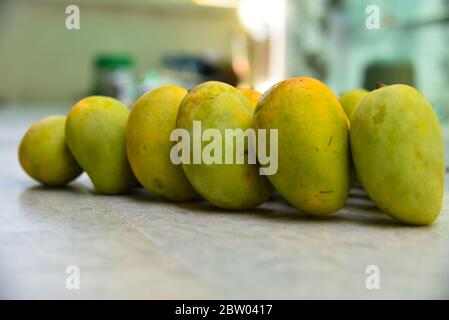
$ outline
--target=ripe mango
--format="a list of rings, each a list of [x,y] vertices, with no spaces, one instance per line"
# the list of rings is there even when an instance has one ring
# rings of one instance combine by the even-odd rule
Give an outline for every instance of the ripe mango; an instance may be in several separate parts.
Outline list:
[[[339,99],[339,101],[341,104],[348,118],[350,118],[351,115],[356,106],[357,106],[364,96],[365,97],[368,93],[368,91],[364,89],[355,89],[344,93]]]
[[[136,184],[136,180],[132,172],[127,159],[125,143],[125,130],[130,111],[127,106],[115,99],[102,96],[92,96],[83,99],[77,103],[71,110],[68,115],[66,123],[66,137],[67,143],[72,153],[79,164],[86,172],[92,181],[97,192],[108,194],[115,194],[124,193]]]
[[[349,142],[348,121],[343,109],[338,100],[329,88],[321,82],[313,78],[301,77],[282,81],[275,85],[266,92],[259,101],[254,116],[254,128],[259,129],[278,129],[278,154],[279,164],[277,173],[267,177],[275,189],[293,206],[305,213],[315,215],[324,215],[332,213],[344,206],[349,192],[351,176]]]
[[[169,85],[149,91],[137,100],[132,109],[128,122],[126,133],[126,143],[129,162],[139,182],[151,193],[176,201],[184,201],[194,198],[197,194],[186,178],[181,165],[174,165],[170,159],[170,151],[174,144],[170,139],[170,134],[176,127],[176,119],[180,103],[187,93],[186,89],[177,86]]]
[[[258,101],[262,95],[261,93],[253,89],[249,88],[239,88],[239,91],[247,98],[248,98],[251,103],[251,105],[255,108],[258,102]]]
[[[351,142],[353,159],[358,178],[371,198],[379,208],[394,218],[405,223],[417,225],[426,225],[432,223],[438,216],[441,210],[444,188],[444,149],[442,135],[440,127],[431,105],[424,96],[412,87],[399,84],[383,87],[373,91],[366,96],[352,114],[351,121]]]
[[[66,145],[65,136],[65,126],[66,116],[49,116],[33,124],[23,137],[20,144],[18,153],[20,163],[23,169],[29,176],[43,184],[49,186],[61,186],[73,180],[81,174],[82,170],[79,166]]]
[[[225,164],[225,153],[223,150],[223,161],[220,165],[216,163],[208,164],[203,163],[199,164],[190,163],[181,165],[189,181],[201,196],[216,206],[221,208],[233,210],[242,210],[254,208],[265,202],[272,192],[272,187],[264,176],[259,175],[259,167],[255,164],[249,164],[246,156],[244,164]],[[251,127],[254,109],[249,101],[239,90],[225,83],[211,81],[200,84],[190,91],[182,101],[177,118],[177,126],[187,130],[192,138],[193,132],[193,121],[201,121],[202,129],[213,128],[218,129],[225,138],[224,129],[240,129],[245,130]],[[225,150],[225,142],[223,138],[221,149]],[[202,148],[209,143],[202,141]],[[193,139],[191,139],[191,150],[193,150]]]

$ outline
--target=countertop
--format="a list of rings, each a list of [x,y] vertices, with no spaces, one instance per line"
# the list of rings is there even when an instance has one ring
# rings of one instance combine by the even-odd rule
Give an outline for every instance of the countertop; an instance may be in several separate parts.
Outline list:
[[[175,204],[153,197],[141,189],[119,196],[106,196],[95,194],[85,174],[66,188],[52,189],[41,187],[21,171],[17,159],[17,146],[22,136],[31,123],[46,115],[65,113],[67,108],[54,109],[38,106],[25,108],[2,106],[0,110],[0,298],[77,299],[103,298],[196,299],[222,299],[379,298],[449,298],[449,205],[446,201],[443,211],[435,224],[428,227],[412,227],[399,224],[377,210],[361,190],[352,190],[347,206],[332,216],[325,218],[309,218],[289,206],[277,195],[257,209],[247,212],[228,212],[217,209],[203,201]],[[79,268],[80,289],[67,289],[66,282],[72,273],[66,273],[67,267],[73,265]],[[366,282],[371,265],[379,270],[380,289],[367,289]]]

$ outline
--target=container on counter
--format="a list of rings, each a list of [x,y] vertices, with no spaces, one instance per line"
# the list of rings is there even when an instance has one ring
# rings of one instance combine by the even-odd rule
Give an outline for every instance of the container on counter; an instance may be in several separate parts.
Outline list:
[[[131,56],[125,55],[117,55],[105,54],[97,56],[95,63],[96,75],[95,94],[113,97],[121,101],[130,107],[136,98],[136,91],[134,79],[134,62]]]

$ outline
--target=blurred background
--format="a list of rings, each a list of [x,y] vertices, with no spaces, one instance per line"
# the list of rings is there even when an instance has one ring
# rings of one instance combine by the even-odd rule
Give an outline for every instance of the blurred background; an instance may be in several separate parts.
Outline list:
[[[253,87],[262,91],[283,78],[298,76],[311,76],[325,81],[336,94],[358,87],[372,88],[377,81],[388,83],[400,82],[413,84],[430,99],[441,120],[447,119],[449,100],[449,0],[185,0],[0,0],[0,104],[33,106],[51,104],[70,104],[87,95],[104,94],[117,97],[129,105],[142,93],[156,86],[168,83],[192,87],[203,81],[213,79],[244,87]],[[79,7],[79,29],[66,28],[66,19],[70,20],[72,11],[66,11],[69,4]],[[378,29],[371,18],[373,4],[379,13]]]

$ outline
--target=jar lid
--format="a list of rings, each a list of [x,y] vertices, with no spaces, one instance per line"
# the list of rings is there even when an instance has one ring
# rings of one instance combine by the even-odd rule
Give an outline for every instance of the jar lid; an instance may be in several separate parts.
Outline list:
[[[98,55],[95,61],[95,64],[97,68],[104,69],[111,69],[127,67],[132,67],[134,63],[134,62],[131,56],[126,55],[122,55],[102,54],[103,55]]]

